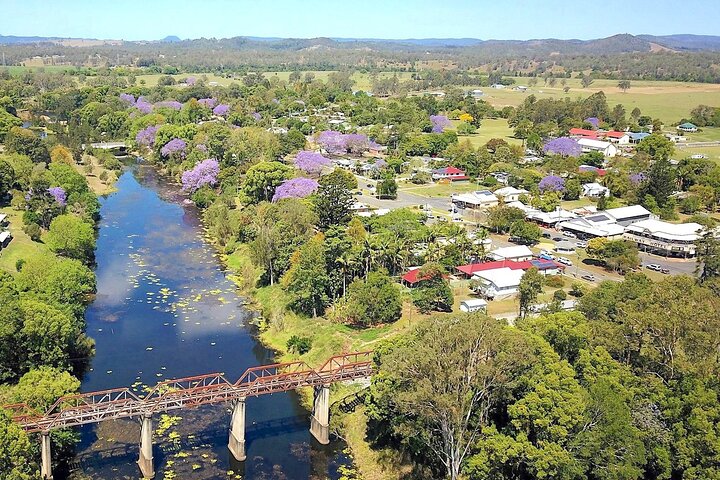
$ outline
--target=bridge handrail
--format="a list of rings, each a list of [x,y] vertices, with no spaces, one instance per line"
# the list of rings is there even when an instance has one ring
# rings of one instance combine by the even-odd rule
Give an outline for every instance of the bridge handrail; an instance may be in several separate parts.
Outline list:
[[[59,398],[43,414],[24,403],[9,404],[2,407],[11,411],[14,421],[28,432],[44,431],[90,423],[95,423],[106,419],[130,417],[142,414],[213,403],[220,403],[244,397],[275,393],[303,387],[323,385],[349,379],[367,377],[373,373],[372,351],[341,354],[330,357],[319,369],[314,369],[302,361],[281,363],[247,368],[236,382],[232,383],[221,373],[215,373],[165,380],[156,384],[145,396],[139,396],[129,388],[123,387],[99,391],[67,395]]]

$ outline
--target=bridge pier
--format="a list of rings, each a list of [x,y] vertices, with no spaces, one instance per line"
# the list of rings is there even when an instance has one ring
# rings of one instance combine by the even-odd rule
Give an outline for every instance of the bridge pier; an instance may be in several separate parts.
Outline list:
[[[245,442],[245,397],[239,399],[234,403],[230,430],[228,447],[234,458],[238,461],[243,461],[246,459]]]
[[[41,476],[43,480],[52,480],[53,478],[52,474],[51,457],[51,441],[49,432],[41,432]]]
[[[314,401],[310,431],[320,444],[329,444],[329,418],[330,396],[329,385],[322,385],[314,389]]]
[[[153,479],[155,474],[154,472],[152,448],[152,414],[147,413],[142,416],[140,447],[140,451],[138,464],[142,474],[142,478],[147,479]]]

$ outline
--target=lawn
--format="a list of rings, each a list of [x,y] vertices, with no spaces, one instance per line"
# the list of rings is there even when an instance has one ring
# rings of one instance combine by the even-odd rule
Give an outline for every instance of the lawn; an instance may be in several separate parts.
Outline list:
[[[515,144],[522,145],[522,140],[513,137],[514,133],[513,129],[508,126],[507,119],[482,119],[481,125],[478,129],[476,134],[464,136],[459,136],[458,141],[463,142],[468,139],[475,148],[484,145],[490,140],[494,138],[500,138],[511,144]],[[457,125],[459,122],[455,120],[454,124]]]
[[[43,252],[47,250],[44,244],[32,241],[22,230],[22,217],[21,213],[9,207],[0,208],[0,213],[8,214],[10,224],[9,229],[13,238],[7,247],[0,250],[0,270],[12,273],[16,271],[16,262],[20,259],[27,259],[39,252]]]
[[[467,181],[462,182],[446,183],[437,183],[425,185],[416,185],[409,183],[400,186],[398,191],[406,191],[420,196],[431,197],[448,198],[454,193],[466,193],[485,188],[475,183]]]
[[[720,146],[708,146],[706,147],[676,147],[675,153],[672,157],[676,159],[680,159],[689,157],[693,155],[700,154],[705,155],[709,160],[713,160],[718,163],[720,163]]]

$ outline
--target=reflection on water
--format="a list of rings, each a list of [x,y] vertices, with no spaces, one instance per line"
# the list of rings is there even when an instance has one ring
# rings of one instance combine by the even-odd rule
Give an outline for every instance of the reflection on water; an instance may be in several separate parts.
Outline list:
[[[143,393],[150,386],[165,379],[222,371],[229,380],[236,380],[247,367],[272,362],[272,354],[255,341],[245,327],[252,314],[244,309],[232,283],[227,279],[213,249],[203,242],[197,212],[194,208],[185,206],[174,188],[163,183],[151,168],[139,166],[125,172],[118,181],[118,191],[103,200],[97,251],[98,295],[86,314],[89,335],[96,340],[96,354],[82,384],[83,392],[132,385],[134,392]],[[295,394],[287,393],[249,399],[247,405],[247,461],[242,464],[232,461],[226,446],[230,417],[229,406],[221,405],[172,412],[166,417],[155,416],[156,437],[155,454],[156,478],[253,478],[288,479],[337,478],[337,462],[346,460],[338,451],[339,445],[322,447],[309,435],[309,413],[299,406]],[[137,478],[139,423],[132,420],[118,420],[81,428],[82,439],[72,478]]]

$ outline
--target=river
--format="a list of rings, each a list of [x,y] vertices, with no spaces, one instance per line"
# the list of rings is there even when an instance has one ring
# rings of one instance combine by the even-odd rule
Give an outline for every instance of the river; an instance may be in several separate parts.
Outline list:
[[[87,332],[96,341],[96,353],[82,382],[81,390],[85,392],[132,385],[137,394],[165,379],[222,371],[233,382],[247,367],[273,362],[273,354],[256,341],[247,322],[253,317],[243,304],[213,248],[204,239],[197,209],[184,205],[176,187],[159,178],[151,167],[137,165],[128,168],[117,181],[118,191],[103,199],[96,254],[97,296],[86,312]],[[220,405],[170,412],[174,419],[154,417],[156,431],[154,451],[156,478],[179,479],[229,478],[306,479],[337,478],[339,465],[347,463],[338,441],[326,447],[318,444],[309,433],[309,412],[300,405],[296,394],[292,392],[247,399],[246,462],[235,462],[227,448],[230,406]],[[81,438],[71,477],[101,479],[138,478],[137,458],[140,429],[139,422],[132,420],[117,420],[80,428]]]

